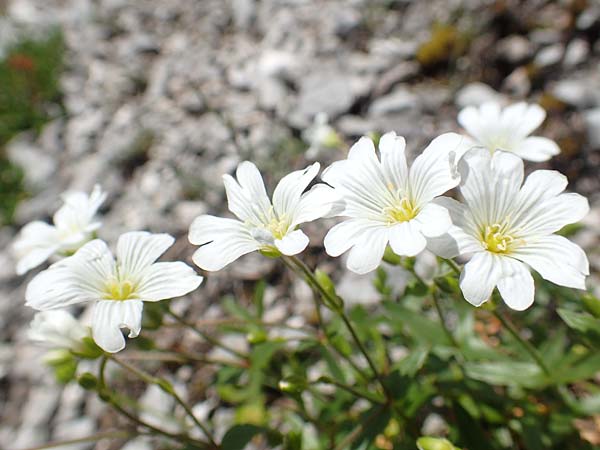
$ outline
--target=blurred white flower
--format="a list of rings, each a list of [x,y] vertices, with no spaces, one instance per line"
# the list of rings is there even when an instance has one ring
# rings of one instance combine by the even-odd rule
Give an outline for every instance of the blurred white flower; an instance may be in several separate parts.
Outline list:
[[[154,262],[174,243],[174,238],[167,234],[152,234],[145,232],[128,232],[119,237],[116,252],[116,261],[105,243],[98,239],[88,242],[73,255],[58,262],[38,274],[29,284],[26,291],[26,305],[42,311],[64,307],[72,304],[95,302],[92,317],[92,336],[96,343],[107,352],[118,352],[124,348],[125,341],[120,329],[129,328],[129,337],[135,337],[140,333],[143,301],[157,301],[185,295],[198,287],[203,279],[190,267],[182,262]]]
[[[292,172],[281,179],[274,191],[272,204],[269,199],[260,173],[254,164],[243,161],[238,167],[236,173],[237,181],[229,175],[223,175],[229,210],[237,216],[239,220],[203,215],[196,218],[190,227],[189,238],[190,243],[200,246],[193,255],[193,260],[200,268],[210,271],[219,270],[243,255],[258,250],[269,252],[279,252],[285,255],[294,255],[303,251],[309,243],[308,237],[297,227],[301,224],[336,213],[338,208],[337,197],[333,189],[323,184],[317,184],[308,191],[304,192],[319,171],[320,163],[315,163],[305,169]]]
[[[328,118],[327,114],[321,112],[316,115],[312,125],[305,129],[302,133],[302,139],[310,145],[305,154],[306,158],[310,160],[313,160],[318,158],[324,150],[337,148],[343,143],[335,130],[328,122]]]
[[[484,149],[474,149],[465,154],[459,165],[461,176],[461,191],[466,203],[461,203],[449,198],[442,198],[435,201],[450,211],[453,224],[447,234],[430,242],[430,248],[442,257],[450,258],[459,255],[474,254],[461,273],[460,285],[466,300],[477,306],[488,300],[496,286],[506,304],[514,310],[524,310],[534,302],[534,283],[528,266],[537,271],[544,279],[563,286],[585,289],[585,278],[589,273],[589,263],[582,249],[565,238],[554,233],[566,225],[579,221],[587,214],[589,208],[587,199],[577,193],[563,193],[567,183],[566,177],[556,171],[540,170],[532,172],[523,183],[524,174],[523,161],[513,154],[500,151],[493,154]]]
[[[456,186],[460,180],[453,164],[464,152],[465,138],[455,133],[446,133],[433,140],[409,169],[406,163],[404,138],[391,132],[384,135],[379,141],[380,161],[377,157],[373,141],[365,136],[352,146],[347,159],[333,163],[324,173],[322,178],[341,195],[345,203],[345,210],[340,214],[350,218],[330,229],[324,241],[326,252],[332,256],[338,256],[350,249],[347,265],[348,269],[356,273],[363,274],[378,268],[388,243],[397,255],[415,256],[426,248],[427,238],[443,235],[451,225],[449,213],[445,208],[430,201]]]
[[[96,185],[89,196],[85,192],[73,191],[64,193],[62,197],[64,202],[60,209],[53,216],[54,226],[41,221],[35,221],[28,224],[23,228],[13,245],[13,250],[18,260],[16,270],[17,274],[21,275],[41,264],[53,255],[60,255],[65,256],[75,251],[92,238],[94,232],[102,225],[95,217],[98,209],[106,197],[106,193],[102,192],[100,186]]]
[[[51,348],[60,349],[67,349],[76,351],[82,348],[82,339],[90,335],[90,329],[82,324],[68,312],[63,310],[51,310],[36,313],[30,325],[28,332],[28,338],[33,341]]]
[[[560,149],[556,143],[548,138],[529,135],[542,124],[546,116],[544,109],[538,105],[521,102],[514,104],[502,109],[498,103],[488,102],[478,107],[469,106],[461,110],[458,116],[458,122],[477,143],[492,152],[499,150],[509,151],[524,159],[538,162],[547,160],[560,153]]]

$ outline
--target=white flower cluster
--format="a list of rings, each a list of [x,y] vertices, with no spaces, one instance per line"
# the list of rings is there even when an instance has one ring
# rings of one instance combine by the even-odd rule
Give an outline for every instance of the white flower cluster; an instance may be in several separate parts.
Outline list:
[[[575,193],[564,193],[568,180],[557,171],[537,170],[524,179],[523,159],[543,161],[560,152],[558,146],[547,138],[527,136],[546,118],[541,107],[520,103],[502,109],[496,104],[485,104],[478,108],[468,107],[459,113],[459,122],[471,136],[447,133],[435,138],[409,166],[405,155],[405,139],[390,131],[379,139],[379,157],[372,140],[363,136],[350,150],[347,159],[335,162],[322,173],[322,181],[308,189],[320,170],[319,162],[283,177],[269,199],[260,171],[250,162],[241,162],[234,178],[228,174],[223,177],[229,209],[238,219],[202,215],[194,220],[189,231],[189,242],[199,246],[192,259],[202,270],[218,271],[243,255],[257,250],[269,255],[297,255],[309,245],[309,238],[299,226],[323,217],[341,216],[345,219],[329,230],[324,241],[325,251],[334,258],[348,251],[347,269],[362,275],[379,267],[387,247],[400,256],[414,256],[427,249],[444,258],[470,258],[462,272],[459,283],[465,299],[477,307],[490,298],[495,286],[509,307],[524,311],[534,301],[534,285],[530,269],[536,270],[543,278],[560,285],[583,289],[589,270],[586,254],[578,246],[555,233],[566,225],[581,220],[589,210],[587,199]],[[174,241],[169,235],[132,232],[120,236],[116,249],[116,260],[104,242],[91,237],[100,224],[93,217],[105,197],[97,187],[90,197],[78,192],[65,196],[65,206],[54,216],[54,227],[37,221],[26,226],[14,247],[21,258],[18,265],[19,274],[38,265],[52,255],[74,253],[41,272],[31,281],[26,294],[27,304],[39,310],[51,310],[77,303],[93,303],[92,336],[99,346],[110,352],[120,351],[126,345],[120,328],[128,328],[130,338],[139,335],[143,301],[156,301],[184,295],[196,289],[203,279],[183,262],[155,262]],[[441,196],[458,185],[464,202]]]

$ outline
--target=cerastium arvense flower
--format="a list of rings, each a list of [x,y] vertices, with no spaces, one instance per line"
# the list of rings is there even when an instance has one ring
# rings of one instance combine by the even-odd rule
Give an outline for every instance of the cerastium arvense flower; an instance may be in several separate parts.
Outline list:
[[[156,262],[175,240],[171,235],[136,231],[120,235],[113,252],[101,236],[97,212],[107,195],[97,186],[91,194],[72,192],[64,195],[64,205],[55,213],[52,225],[37,221],[24,227],[14,245],[20,275],[52,258],[54,263],[31,279],[25,294],[27,305],[38,310],[27,336],[53,350],[47,359],[61,382],[76,379],[133,424],[126,435],[152,434],[166,440],[154,448],[217,449],[241,448],[252,440],[253,448],[312,449],[394,448],[457,449],[445,437],[474,450],[560,448],[575,450],[575,420],[600,411],[592,380],[600,365],[595,349],[600,348],[600,301],[584,292],[590,269],[585,252],[567,237],[574,231],[567,226],[582,220],[590,208],[586,199],[577,193],[565,193],[567,178],[553,170],[535,170],[526,177],[522,158],[541,162],[560,152],[556,143],[544,137],[529,136],[543,121],[546,113],[538,106],[519,102],[503,109],[498,103],[464,108],[457,120],[470,136],[447,132],[433,139],[422,152],[411,151],[403,137],[389,131],[378,139],[363,137],[316,179],[321,166],[318,162],[276,180],[249,161],[240,162],[234,175],[222,175],[230,217],[205,214],[193,220],[187,238],[196,247],[191,258],[200,269],[217,272],[252,251],[281,262],[310,287],[311,293],[289,279],[289,272],[261,268],[245,280],[223,287],[216,275],[199,294],[200,301],[166,301],[196,291],[204,278],[184,262]],[[127,392],[117,393],[111,384],[127,385],[129,375],[155,387],[173,420],[151,420],[143,413],[147,401]],[[331,157],[343,141],[336,135],[335,146],[322,142],[334,128],[318,121],[317,128],[303,134],[314,144],[306,159],[317,157],[314,146],[326,148]],[[433,263],[425,278],[415,269],[418,254]],[[531,312],[506,317],[498,296],[513,310],[523,311],[537,301]],[[554,330],[542,321],[556,321],[556,311],[571,331]],[[336,260],[327,260],[322,249],[331,257],[345,255],[345,265],[353,274],[344,274]],[[117,376],[106,370],[108,363],[121,366]],[[144,322],[144,336],[126,344],[124,330],[131,339],[139,335]],[[556,419],[560,426],[547,426],[550,415]],[[265,182],[276,187],[269,198]],[[198,342],[178,331],[183,326]],[[342,297],[362,300],[354,306]],[[523,334],[512,321],[527,329]]]

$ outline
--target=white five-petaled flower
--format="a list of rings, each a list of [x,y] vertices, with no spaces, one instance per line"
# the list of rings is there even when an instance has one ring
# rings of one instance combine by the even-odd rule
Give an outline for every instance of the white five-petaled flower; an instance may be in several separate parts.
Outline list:
[[[55,349],[65,349],[77,351],[82,348],[82,340],[86,337],[90,336],[90,330],[68,312],[64,310],[50,310],[36,313],[30,325],[28,332],[28,338],[33,341]]]
[[[451,214],[453,225],[447,234],[430,242],[430,249],[446,258],[469,254],[473,255],[462,271],[460,285],[466,300],[477,306],[488,300],[496,286],[506,304],[514,310],[524,310],[534,302],[534,282],[528,266],[535,270],[545,279],[559,285],[581,289],[585,289],[585,276],[589,274],[588,260],[582,249],[564,237],[554,234],[564,226],[578,221],[586,215],[589,209],[587,199],[577,193],[564,193],[567,183],[566,177],[556,171],[540,170],[532,172],[523,183],[524,174],[523,161],[513,154],[500,151],[492,154],[483,148],[468,151],[458,165],[461,178],[460,191],[466,202],[461,203],[449,198],[439,198],[437,203],[447,208]]]
[[[17,274],[21,275],[41,264],[53,255],[60,255],[64,256],[75,251],[86,242],[92,238],[94,232],[102,225],[95,217],[98,209],[106,197],[106,193],[102,192],[100,186],[96,185],[89,196],[85,192],[75,191],[67,192],[62,195],[64,203],[58,211],[53,216],[53,225],[40,221],[35,221],[28,224],[23,228],[13,246],[14,253],[18,259],[16,270]]]
[[[514,104],[502,109],[498,103],[490,102],[477,107],[469,106],[461,110],[458,116],[458,122],[477,143],[492,152],[499,150],[509,151],[524,159],[537,162],[549,160],[553,156],[560,153],[560,149],[556,143],[548,138],[529,135],[542,124],[546,116],[545,110],[538,105],[521,102]]]
[[[451,222],[448,210],[430,201],[457,185],[459,181],[454,164],[464,151],[464,137],[454,133],[447,133],[435,138],[415,160],[409,170],[405,155],[405,139],[391,132],[384,135],[379,142],[381,162],[377,157],[373,141],[365,136],[352,146],[347,159],[334,163],[324,171],[322,178],[340,194],[345,203],[345,208],[340,215],[350,218],[331,228],[325,238],[325,249],[330,256],[338,256],[350,249],[346,267],[356,273],[363,274],[378,268],[388,242],[393,251],[399,255],[414,256],[426,248],[428,238],[441,235],[449,229]]]
[[[294,255],[304,251],[310,240],[297,226],[335,213],[338,206],[335,193],[331,187],[321,184],[314,185],[308,192],[304,192],[319,171],[320,163],[315,163],[305,169],[292,172],[281,179],[274,191],[272,204],[269,199],[260,173],[255,165],[249,162],[242,162],[238,167],[236,173],[237,181],[230,175],[223,175],[229,210],[237,216],[239,220],[203,215],[196,218],[190,227],[189,242],[200,246],[193,255],[193,260],[200,268],[210,271],[219,270],[243,255],[258,250],[270,252],[277,251],[285,255]]]
[[[202,280],[191,267],[182,262],[154,262],[174,243],[174,238],[167,234],[152,234],[145,232],[128,232],[119,237],[116,250],[116,261],[104,241],[97,239],[88,242],[73,255],[58,262],[38,274],[29,284],[26,291],[27,305],[42,311],[55,309],[78,303],[94,303],[92,318],[92,336],[96,343],[107,352],[118,352],[124,348],[125,341],[120,328],[129,328],[129,337],[135,337],[140,333],[143,301],[157,301],[182,296],[196,289]]]

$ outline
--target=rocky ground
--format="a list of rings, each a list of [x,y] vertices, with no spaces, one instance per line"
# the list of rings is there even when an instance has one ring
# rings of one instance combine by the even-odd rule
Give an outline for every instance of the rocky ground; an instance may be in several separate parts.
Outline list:
[[[180,238],[168,256],[189,259],[192,249],[184,237],[193,218],[202,212],[222,213],[226,208],[220,175],[232,171],[241,160],[252,159],[264,172],[271,187],[282,173],[306,165],[302,135],[317,113],[325,112],[345,143],[339,150],[322,151],[317,158],[325,165],[342,156],[350,143],[365,132],[394,130],[406,137],[410,151],[415,152],[437,134],[458,129],[455,116],[461,107],[494,98],[525,99],[541,103],[550,113],[540,134],[556,139],[564,153],[548,163],[535,166],[556,168],[569,175],[570,188],[588,196],[593,208],[577,238],[587,249],[596,275],[589,283],[600,293],[598,232],[600,228],[600,6],[596,0],[581,1],[377,0],[7,0],[4,6],[0,37],[8,41],[24,29],[40,32],[59,25],[66,43],[66,65],[61,80],[64,109],[36,135],[26,133],[15,138],[7,147],[9,157],[24,168],[30,197],[18,206],[15,225],[0,230],[0,448],[17,450],[55,440],[79,437],[110,427],[117,420],[105,412],[103,405],[75,385],[59,390],[40,359],[44,352],[25,341],[25,329],[34,312],[23,306],[24,287],[31,275],[17,278],[9,248],[18,227],[34,219],[49,218],[59,204],[59,194],[67,188],[89,191],[98,182],[109,194],[104,210],[102,237],[111,242],[125,230],[166,231]],[[225,291],[243,292],[244,281],[270,277],[277,268],[269,261],[250,256],[208,279],[202,289],[176,306],[199,317],[217,316],[220,309],[207,301]],[[348,296],[361,291],[359,301],[369,300],[370,280],[343,273],[340,283]],[[306,288],[299,283],[291,290],[298,299],[290,312],[302,321]],[[272,317],[282,319],[291,314],[283,303],[273,300]],[[142,438],[127,443],[127,450],[153,448]],[[315,226],[311,238],[317,255],[323,232]],[[97,449],[119,449],[123,442],[99,443]],[[275,300],[287,294],[268,287],[268,297]],[[193,376],[181,369],[177,374],[182,382]],[[150,390],[144,394],[151,401],[161,394]],[[63,448],[93,448],[93,443]]]

